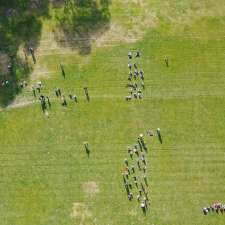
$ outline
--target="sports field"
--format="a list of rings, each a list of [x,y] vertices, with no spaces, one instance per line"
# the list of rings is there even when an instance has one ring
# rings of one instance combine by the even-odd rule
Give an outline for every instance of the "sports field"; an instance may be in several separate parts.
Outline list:
[[[37,64],[33,64],[31,56],[28,52],[28,70],[17,69],[14,75],[19,77],[9,78],[14,82],[27,81],[28,85],[22,89],[14,88],[0,88],[0,225],[225,225],[225,214],[210,213],[205,217],[201,209],[215,202],[225,202],[225,28],[225,7],[224,0],[111,0],[100,0],[93,4],[88,4],[95,1],[83,0],[86,9],[77,9],[74,5],[64,6],[63,1],[52,1],[42,7],[47,7],[43,14],[34,13],[38,23],[33,27],[35,36],[19,33],[23,23],[17,25],[5,39],[0,35],[0,47],[17,43],[15,53],[24,61],[24,54],[21,47],[29,40],[29,44],[35,43],[35,53]],[[127,147],[135,143],[140,132],[144,134],[144,138],[149,148],[147,156],[150,206],[144,215],[135,197],[132,201],[128,201],[121,174],[124,167],[124,159],[128,158]],[[128,55],[129,50],[133,52],[139,50],[142,56],[136,61],[145,74],[143,98],[125,101],[128,91]],[[52,105],[47,114],[42,112],[39,99],[33,96],[32,86],[40,81],[44,84],[40,94],[49,96]],[[67,100],[67,107],[63,107],[55,94],[55,88],[60,88]],[[146,134],[149,129],[155,132],[160,127],[163,142],[161,144],[156,135],[151,137]],[[77,94],[78,103],[69,100],[68,94]],[[85,153],[84,142],[88,142],[90,147],[90,157]],[[86,100],[83,87],[88,87],[90,102]],[[7,37],[16,36],[18,41],[7,42]],[[60,62],[65,68],[65,78],[61,75]],[[2,16],[0,20],[0,30],[4,21]],[[168,58],[169,66],[164,63]]]

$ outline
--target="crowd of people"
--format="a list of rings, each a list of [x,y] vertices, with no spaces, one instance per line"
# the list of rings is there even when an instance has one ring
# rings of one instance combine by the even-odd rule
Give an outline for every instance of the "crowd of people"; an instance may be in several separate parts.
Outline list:
[[[148,191],[147,169],[147,157],[146,157],[148,149],[146,143],[145,143],[143,134],[140,134],[138,138],[137,137],[137,141],[132,147],[128,147],[127,152],[129,156],[129,159],[125,158],[124,161],[124,166],[122,174],[124,187],[129,201],[132,201],[135,197],[140,206],[144,213],[146,213],[147,209],[148,209],[150,204],[149,200]]]
[[[213,203],[215,204],[210,205],[212,206],[204,207],[202,210],[204,214],[204,215],[208,215],[208,213],[213,212],[211,213],[215,213],[219,214],[217,213],[223,213],[221,214],[225,213],[225,204],[219,203]]]
[[[125,97],[126,101],[130,101],[132,98],[137,99],[142,99],[143,95],[143,89],[145,88],[144,83],[144,74],[143,70],[139,68],[138,62],[139,62],[138,60],[141,56],[140,52],[138,51],[132,53],[130,50],[128,53],[128,70],[129,68],[128,79],[129,83],[127,85],[128,89],[129,87],[128,95]]]

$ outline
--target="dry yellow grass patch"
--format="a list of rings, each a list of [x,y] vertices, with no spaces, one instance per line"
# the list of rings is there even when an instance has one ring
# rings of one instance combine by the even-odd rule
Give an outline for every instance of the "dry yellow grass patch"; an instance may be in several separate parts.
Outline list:
[[[85,223],[86,219],[90,218],[92,215],[90,211],[87,206],[84,203],[76,202],[74,204],[73,202],[72,213],[71,211],[71,216],[76,222],[76,224],[85,225]]]
[[[41,78],[49,78],[50,72],[47,68],[48,67],[43,67],[44,66],[40,67],[34,67],[34,70],[31,75],[31,79],[32,81],[37,80],[39,80]]]
[[[92,196],[98,193],[99,193],[99,188],[96,182],[94,181],[89,181],[84,183],[83,184],[83,188],[85,193],[88,195]]]

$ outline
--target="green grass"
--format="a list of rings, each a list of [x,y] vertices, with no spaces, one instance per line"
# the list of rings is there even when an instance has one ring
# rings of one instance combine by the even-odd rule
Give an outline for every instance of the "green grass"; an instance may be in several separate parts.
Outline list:
[[[224,176],[225,172],[225,127],[225,102],[224,51],[225,45],[224,32],[225,17],[223,1],[186,1],[170,1],[166,4],[161,1],[141,1],[145,3],[136,9],[132,6],[117,0],[110,5],[111,23],[118,23],[126,30],[135,30],[135,21],[131,22],[129,18],[130,12],[137,13],[143,21],[147,12],[155,12],[158,18],[157,26],[147,27],[142,38],[133,43],[122,43],[109,40],[113,44],[99,47],[93,44],[89,55],[80,55],[78,51],[72,51],[67,54],[56,54],[50,51],[38,57],[38,66],[46,68],[50,71],[48,77],[40,79],[45,83],[43,93],[54,98],[54,87],[60,87],[64,94],[77,93],[79,100],[78,104],[69,103],[68,108],[63,108],[58,101],[54,100],[48,118],[42,114],[39,104],[8,110],[0,112],[0,160],[1,164],[0,177],[0,225],[7,225],[62,225],[72,224],[121,225],[140,225],[144,224],[167,225],[223,225],[225,220],[224,215],[202,216],[201,208],[217,201],[225,202],[224,196],[225,190]],[[162,128],[163,144],[159,143],[157,137],[145,137],[149,147],[148,160],[151,207],[146,216],[143,215],[136,201],[129,202],[122,184],[121,171],[123,167],[123,161],[127,156],[126,147],[134,143],[139,133],[145,133],[149,128],[154,130],[158,127]],[[145,72],[146,86],[143,100],[126,102],[123,97],[127,95],[127,53],[129,49],[140,49],[142,53],[140,62]],[[84,203],[91,215],[83,218],[71,218],[74,202]],[[86,195],[82,185],[88,181],[95,181],[100,191],[91,197]],[[54,23],[54,17],[48,20],[43,20],[43,36],[47,35]],[[18,100],[33,100],[32,94],[27,87],[18,97]],[[86,84],[89,88],[91,100],[88,104],[84,97],[83,88]],[[90,159],[85,155],[83,141],[88,141],[91,148]],[[66,79],[61,76],[59,68],[60,61],[65,65]],[[165,56],[169,57],[170,67],[166,68],[164,61]],[[31,79],[30,84],[36,82]]]

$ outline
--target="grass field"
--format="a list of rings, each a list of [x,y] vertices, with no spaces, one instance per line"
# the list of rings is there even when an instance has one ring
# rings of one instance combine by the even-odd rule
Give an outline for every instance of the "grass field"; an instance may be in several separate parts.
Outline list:
[[[0,121],[0,225],[141,225],[225,225],[225,215],[211,214],[205,217],[200,209],[217,201],[225,202],[225,32],[225,6],[223,0],[179,0],[160,1],[156,0],[114,0],[104,6],[104,10],[98,11],[100,20],[104,22],[104,27],[94,22],[87,25],[82,20],[79,26],[87,26],[79,35],[71,31],[69,39],[59,27],[58,19],[63,15],[62,8],[49,5],[49,17],[41,17],[42,29],[36,51],[37,62],[28,77],[28,86],[17,95],[11,105],[1,104]],[[156,130],[157,126],[161,129],[163,140],[162,145],[156,137],[144,137],[149,146],[148,161],[149,170],[148,175],[150,190],[150,209],[145,217],[136,201],[128,202],[121,176],[124,160],[127,156],[127,146],[133,144],[140,133],[146,134],[147,129]],[[130,49],[134,50],[139,49],[143,55],[139,60],[145,73],[145,87],[143,100],[127,102],[123,99],[127,94],[127,53]],[[40,80],[44,83],[43,93],[52,99],[52,106],[47,117],[42,113],[39,103],[32,95],[31,86]],[[59,86],[65,95],[76,93],[78,97],[78,104],[68,101],[68,107],[62,107],[55,97],[54,91]],[[91,99],[89,103],[84,99],[83,86],[88,86]],[[83,144],[86,140],[91,148],[90,158],[85,153]],[[65,65],[66,79],[61,76],[59,65],[60,61]],[[168,56],[170,67],[165,67],[164,56]],[[61,42],[55,35],[56,30],[66,42]],[[90,14],[87,24],[94,15]]]

